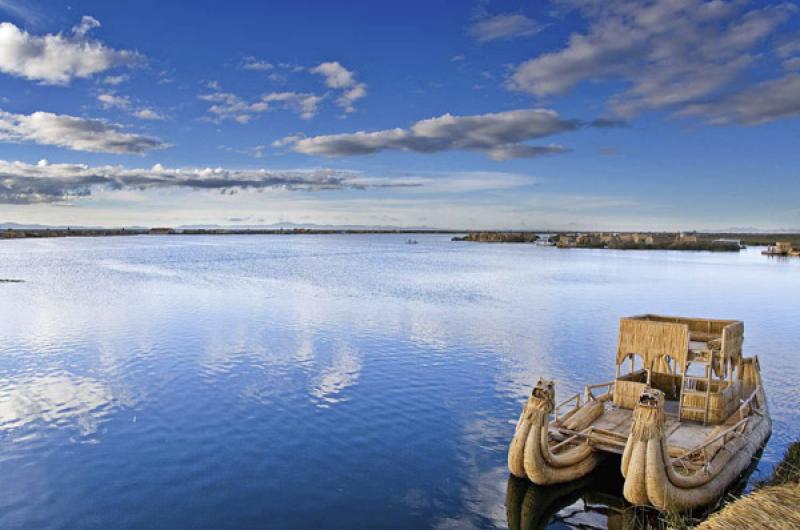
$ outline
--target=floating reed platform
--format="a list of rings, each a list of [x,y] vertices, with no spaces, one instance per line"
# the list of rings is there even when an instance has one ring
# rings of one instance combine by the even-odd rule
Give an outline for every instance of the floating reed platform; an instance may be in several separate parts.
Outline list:
[[[795,442],[787,449],[783,459],[774,470],[771,478],[757,490],[727,505],[720,511],[714,514],[706,521],[696,527],[699,530],[737,530],[743,528],[800,529],[800,476],[800,442]]]
[[[796,484],[786,484],[782,485],[765,487],[730,504],[696,527],[696,530],[729,530],[752,529],[795,530],[800,528],[800,486]]]
[[[586,386],[583,395],[577,394],[556,404],[554,381],[540,380],[534,387],[518,421],[508,454],[508,467],[514,476],[527,478],[539,485],[559,484],[578,479],[590,473],[608,452],[621,455],[621,471],[625,479],[623,494],[630,503],[666,510],[682,511],[707,505],[717,499],[748,466],[771,432],[771,425],[761,381],[758,359],[742,357],[744,323],[736,321],[642,315],[621,320],[614,381]]]

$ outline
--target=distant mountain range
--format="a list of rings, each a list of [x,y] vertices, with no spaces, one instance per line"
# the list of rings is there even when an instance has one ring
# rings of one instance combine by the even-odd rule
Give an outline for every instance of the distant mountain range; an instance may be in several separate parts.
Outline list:
[[[392,225],[343,225],[321,224],[305,223],[307,224],[289,223],[275,223],[271,224],[253,224],[249,225],[241,224],[226,225],[212,224],[181,225],[173,228],[185,230],[212,229],[261,230],[275,230],[284,229],[288,230],[299,229],[324,230],[429,230],[439,230],[436,228],[421,226],[414,226],[408,227]]]
[[[206,230],[225,229],[248,230],[310,229],[315,230],[437,230],[431,227],[419,226],[406,227],[390,225],[334,225],[283,223],[276,223],[272,224],[254,224],[250,225],[238,224],[204,224],[182,225],[170,227],[179,230]],[[48,229],[57,230],[74,229],[95,230],[124,228],[130,230],[147,230],[152,227],[140,226],[95,226],[73,225],[48,225],[5,222],[0,224],[0,230],[44,230]],[[164,226],[159,224],[153,226]]]
[[[64,230],[68,228],[74,229],[91,230],[100,230],[114,228],[122,228],[122,227],[95,226],[73,225],[52,225],[28,224],[9,222],[0,223],[0,230],[6,230],[10,229],[15,230],[44,230],[48,229],[55,230]],[[149,227],[137,226],[126,226],[123,228],[133,230],[147,230]]]

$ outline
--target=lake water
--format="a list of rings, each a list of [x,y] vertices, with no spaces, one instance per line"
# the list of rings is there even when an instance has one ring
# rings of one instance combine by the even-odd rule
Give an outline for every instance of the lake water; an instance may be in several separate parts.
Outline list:
[[[559,397],[580,390],[585,383],[611,380],[619,317],[647,312],[745,320],[745,351],[760,356],[773,422],[773,433],[753,479],[768,472],[798,432],[800,261],[767,259],[754,248],[738,254],[718,253],[565,250],[527,245],[491,245],[449,241],[449,236],[418,236],[419,245],[405,245],[406,236],[157,236],[0,241],[0,278],[22,278],[26,283],[0,283],[0,528],[72,529],[501,528],[540,518],[558,528],[615,526],[622,490],[614,467],[586,482],[557,490],[529,488],[524,481],[509,481],[505,455],[517,417],[532,385],[540,374],[556,380]]]

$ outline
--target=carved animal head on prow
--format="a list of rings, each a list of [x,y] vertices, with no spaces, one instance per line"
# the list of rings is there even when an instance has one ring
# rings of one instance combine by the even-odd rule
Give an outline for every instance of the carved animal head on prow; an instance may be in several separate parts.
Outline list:
[[[658,389],[646,388],[640,394],[638,402],[638,406],[642,407],[657,408],[663,406],[664,398],[664,393]]]
[[[552,380],[546,380],[540,378],[532,390],[529,400],[529,405],[534,408],[544,410],[549,413],[553,410],[555,401],[555,382]]]
[[[637,404],[633,412],[633,423],[631,427],[631,435],[634,439],[645,441],[663,435],[664,417],[664,393],[659,390],[651,388],[645,388],[640,394]]]

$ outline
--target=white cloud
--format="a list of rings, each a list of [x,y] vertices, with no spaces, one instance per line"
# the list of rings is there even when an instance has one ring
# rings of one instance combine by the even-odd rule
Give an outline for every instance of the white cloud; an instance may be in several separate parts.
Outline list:
[[[147,120],[162,120],[166,119],[165,116],[152,109],[148,108],[143,108],[134,112],[132,115],[140,119]]]
[[[298,114],[304,119],[309,119],[316,115],[318,111],[318,105],[325,97],[312,94],[289,92],[274,92],[262,95],[262,101],[269,103],[278,103],[283,104],[284,108],[289,108]]]
[[[121,75],[107,76],[102,80],[103,85],[104,84],[110,85],[114,86],[119,85],[129,80],[130,77],[126,74],[119,74]]]
[[[354,74],[337,62],[326,62],[310,69],[310,72],[323,76],[328,87],[338,89],[347,88],[355,84]]]
[[[693,115],[705,117],[709,123],[720,125],[735,123],[746,125],[759,125],[787,117],[800,116],[800,74],[791,74],[783,78],[760,83],[712,102],[700,103],[687,106],[681,113],[685,115]]]
[[[276,140],[272,142],[271,146],[277,148],[285,147],[293,144],[305,137],[305,135],[301,133],[296,134],[287,136],[283,138]]]
[[[110,109],[115,108],[128,110],[131,106],[131,100],[126,96],[118,96],[112,93],[102,93],[97,96],[97,99],[101,104],[104,109]]]
[[[81,39],[85,37],[88,32],[101,26],[100,22],[95,18],[91,16],[83,16],[79,24],[73,27],[72,31],[75,36]]]
[[[288,72],[296,73],[305,70],[305,68],[301,65],[293,63],[279,63],[278,66],[283,69],[290,71]]]
[[[366,96],[366,84],[360,83],[347,90],[337,99],[337,104],[341,107],[345,109],[345,111],[349,113],[354,112],[354,103],[358,100]]]
[[[28,115],[11,113],[0,110],[0,141],[13,142],[32,142],[37,144],[64,147],[72,150],[113,153],[140,154],[150,150],[164,148],[169,146],[157,138],[125,132],[119,126],[102,120],[82,118],[68,115],[62,115],[39,111]]]
[[[572,0],[571,4],[588,20],[588,30],[571,35],[566,45],[560,50],[542,54],[519,65],[509,80],[510,88],[542,96],[562,94],[585,80],[620,80],[628,83],[630,88],[613,96],[611,106],[622,115],[634,115],[644,110],[661,108],[678,109],[711,96],[728,86],[749,66],[754,63],[758,49],[775,30],[798,10],[795,6],[784,4],[748,10],[743,9],[744,3],[734,2],[695,0],[641,2],[634,0],[611,2],[592,0]]]
[[[232,119],[240,123],[246,123],[250,121],[254,114],[265,112],[269,107],[267,103],[260,101],[252,102],[254,103],[247,102],[238,96],[232,93],[222,92],[215,92],[198,96],[202,101],[214,103],[208,110],[220,119]]]
[[[104,110],[118,109],[128,112],[134,117],[145,120],[164,120],[165,116],[150,108],[145,107],[139,108],[135,108],[131,99],[127,96],[122,96],[110,92],[97,95],[97,99]]]
[[[514,38],[533,35],[541,31],[541,26],[531,19],[521,14],[501,14],[478,21],[471,26],[470,32],[473,37],[480,42],[487,42],[497,40],[506,40]]]
[[[100,187],[116,190],[130,189],[179,188],[202,190],[216,190],[229,193],[247,189],[261,190],[271,188],[312,191],[324,190],[363,189],[370,187],[414,187],[420,184],[388,179],[366,179],[359,172],[324,168],[304,170],[269,170],[265,169],[245,170],[218,168],[166,168],[158,163],[149,169],[130,169],[119,166],[105,166],[93,167],[81,164],[51,164],[43,160],[36,165],[0,160],[0,203],[11,204],[29,204],[63,202],[78,197],[90,196],[93,189]]]
[[[544,109],[524,109],[489,114],[466,116],[455,116],[448,114],[416,122],[408,129],[399,128],[379,131],[318,136],[298,139],[288,137],[278,141],[282,145],[291,145],[295,152],[312,155],[337,156],[364,155],[386,150],[396,150],[429,153],[453,150],[473,150],[483,152],[495,161],[565,152],[569,150],[559,145],[529,146],[523,142],[577,129],[583,126],[607,126],[598,122],[587,124],[560,118],[555,111]]]
[[[326,86],[333,89],[341,90],[341,94],[337,99],[337,104],[349,113],[355,111],[354,103],[367,95],[367,85],[363,83],[356,81],[354,73],[343,66],[338,62],[324,62],[308,70],[313,73],[324,77]]]
[[[266,71],[271,70],[275,68],[270,62],[263,61],[251,56],[245,58],[241,68],[248,70],[261,71]]]
[[[256,114],[263,113],[279,108],[291,110],[299,115],[304,119],[310,119],[318,113],[318,105],[325,97],[307,93],[285,92],[275,92],[262,94],[256,101],[247,101],[233,93],[223,92],[215,92],[209,94],[199,95],[200,100],[214,103],[208,110],[220,119],[231,119],[241,123],[248,123]]]
[[[81,23],[74,27],[71,35],[57,34],[49,34],[42,36],[34,36],[8,22],[0,23],[0,72],[48,84],[65,85],[75,78],[86,78],[115,67],[136,65],[143,61],[143,57],[134,51],[112,49],[97,41],[87,39],[86,35],[90,30],[99,26],[99,22],[91,17],[83,17]]]

